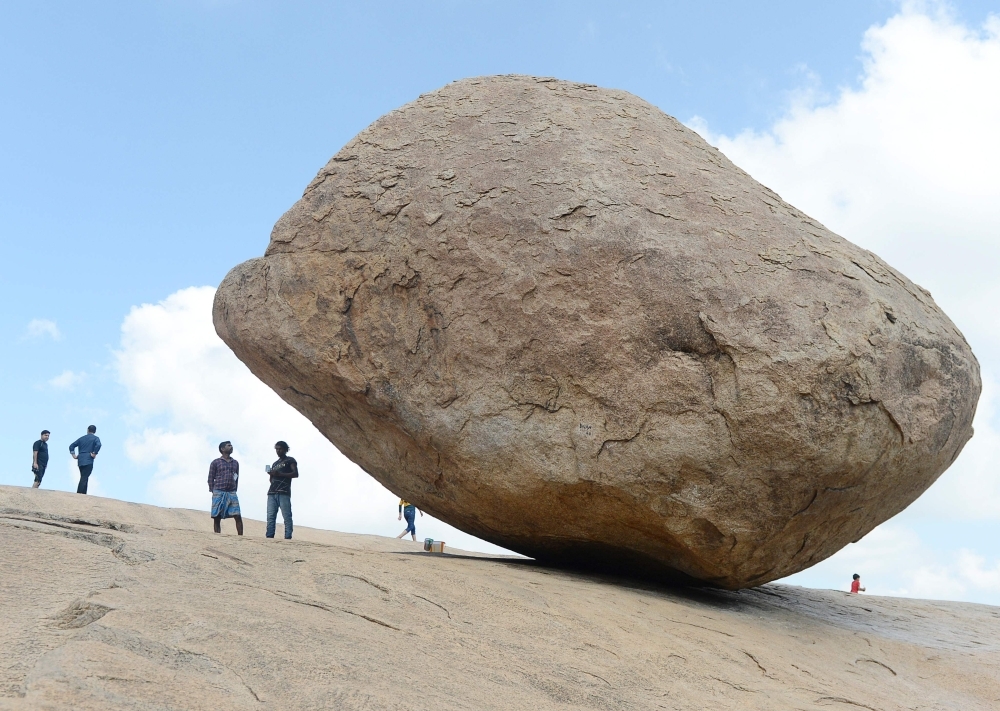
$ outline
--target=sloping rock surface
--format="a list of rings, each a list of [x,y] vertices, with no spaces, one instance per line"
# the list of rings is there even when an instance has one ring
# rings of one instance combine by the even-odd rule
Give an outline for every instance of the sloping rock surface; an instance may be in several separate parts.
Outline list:
[[[775,711],[946,709],[981,711],[996,709],[1000,691],[1000,608],[862,596],[776,585],[738,592],[667,588],[549,570],[522,559],[423,554],[418,544],[297,527],[295,541],[265,540],[262,522],[246,521],[246,536],[212,534],[208,513],[151,507],[65,493],[0,486],[0,626],[0,710],[206,709],[483,710],[636,709]]]
[[[251,370],[306,416],[340,449],[388,488],[465,531],[535,558],[700,580],[728,588],[751,586],[793,573],[823,559],[905,508],[949,466],[969,438],[980,387],[978,365],[966,341],[927,293],[873,255],[832,233],[759,184],[676,120],[626,92],[531,77],[492,77],[458,81],[382,117],[336,154],[274,228],[266,256],[234,267],[216,293],[216,330]]]

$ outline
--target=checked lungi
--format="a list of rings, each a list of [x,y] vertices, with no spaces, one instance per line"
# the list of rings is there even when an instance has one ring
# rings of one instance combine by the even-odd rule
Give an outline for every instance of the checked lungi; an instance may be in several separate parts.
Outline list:
[[[229,518],[241,515],[240,507],[238,497],[236,492],[224,491],[214,491],[212,495],[212,503],[211,514],[212,518]]]

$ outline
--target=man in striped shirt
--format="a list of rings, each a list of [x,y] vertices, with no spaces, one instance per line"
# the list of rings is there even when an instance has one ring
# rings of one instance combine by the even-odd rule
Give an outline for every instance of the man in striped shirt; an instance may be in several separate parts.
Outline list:
[[[208,477],[208,486],[212,494],[212,502],[211,515],[214,521],[214,533],[221,533],[221,519],[226,518],[234,518],[238,535],[243,536],[243,523],[237,493],[239,473],[239,466],[238,461],[232,458],[233,446],[229,441],[224,441],[218,446],[221,456],[211,462]]]

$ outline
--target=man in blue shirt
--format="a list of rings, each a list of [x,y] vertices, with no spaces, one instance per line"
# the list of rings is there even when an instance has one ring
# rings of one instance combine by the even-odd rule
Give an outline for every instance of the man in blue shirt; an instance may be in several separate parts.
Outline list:
[[[92,472],[94,461],[101,447],[101,441],[96,435],[96,426],[90,425],[86,434],[76,440],[68,447],[73,458],[77,459],[80,473],[80,479],[77,490],[77,494],[87,494],[89,476]]]

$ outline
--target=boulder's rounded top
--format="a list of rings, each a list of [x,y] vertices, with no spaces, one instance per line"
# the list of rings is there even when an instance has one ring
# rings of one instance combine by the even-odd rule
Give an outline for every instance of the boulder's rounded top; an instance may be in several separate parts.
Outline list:
[[[701,211],[721,209],[739,193],[764,191],[771,202],[782,203],[778,197],[763,189],[694,132],[650,104],[626,92],[558,80],[514,75],[471,78],[449,84],[381,117],[342,148],[307,187],[303,198],[274,228],[269,252],[347,247],[331,236],[355,199],[370,208],[377,228],[405,229],[415,238],[422,232],[439,233],[453,215],[461,223],[473,213],[509,214],[522,230],[531,221],[541,234],[563,229],[584,240],[589,234],[605,242],[610,235],[594,218],[627,219],[634,213],[675,230]],[[658,230],[643,230],[647,238]]]

